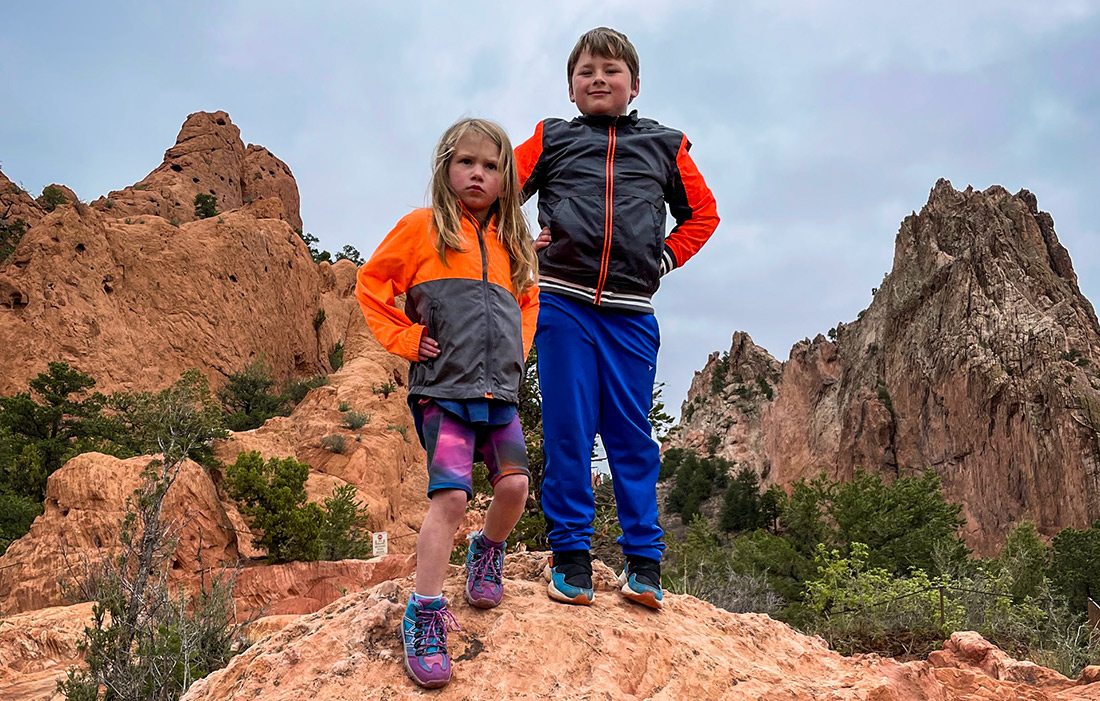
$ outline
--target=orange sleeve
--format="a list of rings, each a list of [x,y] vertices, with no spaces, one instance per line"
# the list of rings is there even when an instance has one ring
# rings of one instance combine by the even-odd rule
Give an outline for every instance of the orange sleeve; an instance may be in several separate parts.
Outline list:
[[[423,222],[409,214],[397,224],[357,273],[356,296],[371,331],[386,350],[414,362],[419,360],[419,344],[425,328],[422,324],[414,324],[405,313],[396,306],[394,297],[408,290],[415,272],[419,239],[423,237]]]
[[[522,324],[523,358],[527,359],[533,344],[539,308],[539,291],[537,285],[533,284],[520,294],[518,301],[520,305]]]
[[[543,122],[540,121],[536,126],[534,134],[528,139],[517,147],[514,152],[518,178],[521,191],[521,201],[525,201],[535,194],[541,184],[538,169],[539,162],[543,151]]]
[[[683,136],[677,154],[673,181],[668,188],[666,199],[677,224],[666,238],[662,266],[665,272],[681,266],[698,252],[715,231],[719,223],[715,198],[688,152],[690,147],[687,137]]]

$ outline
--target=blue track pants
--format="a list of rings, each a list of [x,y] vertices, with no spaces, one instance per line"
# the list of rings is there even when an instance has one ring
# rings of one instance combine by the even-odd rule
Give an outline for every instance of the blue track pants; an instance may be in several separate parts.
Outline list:
[[[623,534],[618,541],[625,553],[660,560],[664,549],[663,532],[658,522],[656,484],[660,466],[659,446],[652,436],[648,415],[651,406],[659,341],[659,327],[653,314],[611,311],[551,294],[542,293],[535,341],[537,346],[544,436],[545,474],[541,492],[543,510],[548,522],[550,547],[555,551],[589,550],[595,511],[591,477],[591,453],[597,432],[601,436],[611,471],[618,515]]]

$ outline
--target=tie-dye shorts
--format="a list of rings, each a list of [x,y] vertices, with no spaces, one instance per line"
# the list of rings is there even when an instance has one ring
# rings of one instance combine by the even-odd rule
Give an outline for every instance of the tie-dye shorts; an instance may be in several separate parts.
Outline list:
[[[518,414],[508,424],[496,426],[472,425],[447,412],[431,401],[421,401],[419,408],[422,413],[422,436],[427,455],[429,481],[427,493],[430,497],[433,492],[443,489],[460,489],[466,492],[468,499],[473,497],[472,478],[473,462],[483,459],[488,469],[489,483],[494,486],[503,477],[517,474],[530,475],[524,438]]]

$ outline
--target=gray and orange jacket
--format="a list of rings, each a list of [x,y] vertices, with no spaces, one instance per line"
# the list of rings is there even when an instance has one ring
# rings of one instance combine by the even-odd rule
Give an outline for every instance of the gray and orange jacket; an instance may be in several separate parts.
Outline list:
[[[448,250],[445,265],[437,254],[431,209],[417,209],[402,218],[357,273],[356,295],[371,330],[386,350],[411,361],[408,393],[445,399],[472,399],[488,397],[516,403],[525,361],[533,339],[538,309],[538,289],[534,284],[518,295],[511,284],[510,256],[496,237],[495,217],[483,228],[467,215],[462,220],[463,251]],[[438,341],[441,352],[437,358],[418,363],[420,339],[423,333]],[[404,312],[395,305],[395,296],[405,293]]]
[[[716,229],[719,221],[713,196],[688,153],[690,144],[684,134],[632,113],[618,117],[580,116],[570,121],[547,119],[538,124],[533,136],[514,150],[524,199],[539,192],[539,226],[549,228],[553,242],[539,253],[540,289],[606,307],[652,312],[651,297],[656,292],[662,275],[682,265],[700,249]],[[677,223],[669,235],[665,237],[666,205]]]

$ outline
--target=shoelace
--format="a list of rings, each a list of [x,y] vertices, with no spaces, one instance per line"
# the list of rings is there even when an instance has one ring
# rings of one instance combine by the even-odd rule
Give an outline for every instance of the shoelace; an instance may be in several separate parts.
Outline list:
[[[471,564],[471,574],[474,579],[484,579],[498,584],[502,582],[503,547],[491,547],[483,541],[475,546],[475,552]]]
[[[414,647],[417,656],[422,656],[435,654],[447,651],[447,630],[462,630],[448,609],[430,610],[421,609],[416,614],[416,632],[414,636]]]

